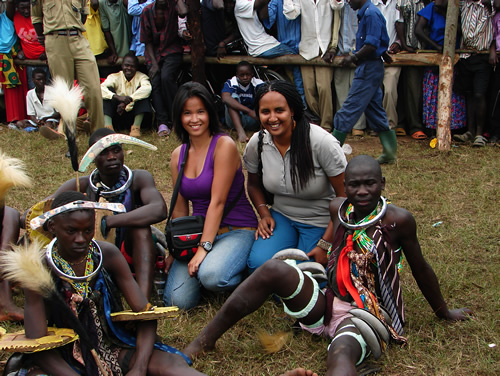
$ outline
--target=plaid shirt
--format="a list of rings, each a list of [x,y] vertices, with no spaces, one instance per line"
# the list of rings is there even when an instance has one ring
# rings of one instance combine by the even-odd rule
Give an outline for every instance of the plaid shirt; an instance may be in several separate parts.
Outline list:
[[[493,37],[493,27],[491,19],[493,12],[487,7],[483,5],[481,1],[465,0],[461,0],[460,3],[462,37],[462,43],[461,48],[466,49],[471,49],[479,51],[488,50]],[[470,56],[470,54],[461,54],[462,59]]]
[[[145,7],[141,16],[141,42],[146,44],[153,44],[156,62],[160,62],[161,59],[168,55],[175,53],[182,53],[183,49],[182,48],[181,41],[178,35],[178,16],[173,1],[168,1],[166,10],[164,8],[164,25],[163,29],[157,29],[154,19],[156,2]],[[147,66],[151,66],[151,59],[146,50],[145,57]]]

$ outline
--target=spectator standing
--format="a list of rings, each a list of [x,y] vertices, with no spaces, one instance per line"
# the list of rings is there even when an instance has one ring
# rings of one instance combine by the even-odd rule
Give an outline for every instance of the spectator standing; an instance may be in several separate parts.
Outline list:
[[[314,2],[307,0],[284,0],[283,5],[283,11],[286,17],[291,20],[300,16],[304,22],[301,22],[301,39],[299,45],[299,54],[308,61],[319,56],[323,56],[327,53],[336,54],[330,47],[332,32],[333,14],[333,10],[342,8],[344,1],[328,0],[318,0]],[[308,66],[302,65],[301,71],[307,104],[310,110],[321,119],[321,127],[330,131],[332,125],[333,117],[332,95],[331,84],[333,77],[333,70],[331,67],[319,66]]]
[[[385,111],[386,111],[390,129],[396,129],[396,134],[402,136],[406,135],[404,128],[398,128],[398,119],[397,108],[398,94],[397,90],[399,78],[401,71],[401,67],[386,67],[384,71],[384,78],[383,83],[384,91],[383,104]],[[401,51],[401,47],[396,30],[396,21],[400,20],[400,13],[396,6],[397,4],[397,0],[372,0],[373,3],[381,12],[386,21],[386,26],[389,37],[389,53],[397,53]]]
[[[133,118],[133,122],[130,129],[130,136],[137,137],[141,137],[141,125],[145,114],[151,112],[150,108],[149,99],[151,92],[151,86],[150,81],[147,75],[137,71],[139,62],[133,51],[131,51],[124,56],[120,72],[109,75],[101,85],[103,101],[105,128],[113,129],[113,118],[117,119],[116,123],[121,127],[127,126],[131,123],[125,119],[129,113]]]
[[[223,3],[223,8],[216,8],[212,0],[203,0],[201,3],[202,27],[202,31],[206,47],[206,56],[217,56],[218,58],[222,58],[227,54],[226,45],[240,37],[240,34],[234,12],[235,2],[232,0],[225,0]]]
[[[462,135],[455,135],[454,140],[461,142],[473,141],[473,147],[485,147],[487,139],[483,135],[484,127],[486,122],[487,106],[486,96],[493,67],[489,63],[489,54],[471,53],[462,53],[456,67],[457,76],[455,82],[457,91],[466,94],[467,104],[467,117],[468,131]],[[473,50],[479,52],[489,50],[493,37],[493,28],[491,20],[493,15],[492,2],[488,0],[460,0],[462,40],[461,48]]]
[[[182,49],[181,40],[178,34],[178,15],[174,0],[156,0],[155,2],[145,7],[141,16],[141,40],[145,45],[145,57],[148,70],[148,74],[151,80],[152,88],[152,101],[155,112],[158,125],[158,132],[159,136],[167,136],[170,132],[171,126],[172,104],[177,88],[176,80],[182,64]]]
[[[301,25],[301,17],[299,16],[293,20],[287,19],[283,13],[283,0],[270,0],[266,8],[264,8],[264,17],[262,20],[263,24],[267,29],[271,29],[272,26],[276,24],[278,41],[286,45],[292,49],[295,55],[299,53],[299,45],[301,37],[300,31]],[[300,71],[294,77],[293,75],[295,85],[302,99],[305,106],[307,105],[304,92],[304,88],[301,74]],[[267,10],[267,18],[265,15]]]
[[[500,0],[494,0],[494,6],[496,12],[492,20],[493,24],[494,39],[493,40],[490,47],[490,55],[489,62],[494,68],[494,76],[491,95],[491,113],[489,133],[490,133],[490,137],[489,141],[494,144],[498,143],[500,135],[500,69],[498,55],[500,52]]]
[[[130,50],[130,42],[132,38],[131,23],[131,18],[128,13],[126,0],[99,0],[99,9],[101,20],[102,29],[107,43],[111,51],[108,61],[113,64],[115,63],[118,58],[126,55]]]
[[[413,139],[418,140],[425,140],[427,137],[423,131],[422,120],[422,85],[424,68],[415,66],[407,66],[402,69],[402,74],[400,78],[402,84],[401,97],[399,103],[401,108],[398,127],[402,129],[406,128]],[[426,5],[427,0],[399,0],[397,6],[401,17],[396,23],[396,29],[401,45],[402,51],[413,52],[421,48],[420,42],[415,34],[415,26],[417,22],[418,14]]]
[[[141,41],[141,15],[143,11],[146,6],[152,4],[155,0],[128,0],[128,13],[132,18],[132,22],[131,27],[132,37],[130,46],[130,50],[135,51],[135,56],[144,56],[145,46]]]
[[[79,84],[83,87],[85,102],[91,123],[91,131],[97,128],[102,128],[104,124],[99,74],[95,58],[86,39],[82,34],[85,30],[83,24],[89,11],[88,6],[82,0],[80,8],[75,7],[72,0],[61,0],[54,2],[46,0],[37,0],[31,2],[31,16],[40,44],[45,45],[49,66],[52,76],[57,75],[61,76],[69,83],[73,83],[76,75]]]
[[[38,41],[36,32],[31,21],[30,8],[30,1],[26,0],[17,1],[17,10],[13,19],[16,32],[21,44],[22,50],[18,55],[18,58],[22,59],[24,58],[32,60],[41,60],[46,61],[47,59],[45,49]],[[28,89],[32,90],[35,86],[31,78],[36,67],[30,65],[26,65],[26,74]],[[50,80],[50,75],[48,67],[42,66],[40,68],[46,71],[46,77],[47,81]]]
[[[381,88],[384,75],[384,65],[381,56],[389,63],[393,61],[387,53],[389,42],[389,37],[387,33],[385,20],[379,9],[368,0],[351,0],[349,4],[353,10],[357,10],[359,23],[356,38],[356,54],[345,56],[340,65],[347,66],[353,64],[357,65],[354,78],[347,98],[342,107],[336,114],[334,120],[334,136],[343,144],[347,135],[364,111],[369,126],[378,133],[383,147],[383,154],[378,157],[379,163],[392,163],[396,160],[397,143],[395,131],[389,129],[387,116],[382,105],[383,94]]]
[[[417,36],[428,49],[435,49],[442,52],[443,48],[445,28],[446,24],[447,0],[437,0],[428,5],[418,13],[419,17],[416,25],[415,32]],[[439,78],[439,67],[428,67],[424,73],[423,82],[423,122],[427,128],[435,130],[437,126],[438,90]],[[453,130],[461,128],[465,126],[466,118],[466,110],[465,99],[463,95],[453,92],[452,95],[451,123],[450,128]]]
[[[338,43],[337,56],[345,56],[355,53],[356,34],[358,27],[357,11],[353,10],[346,2],[340,11],[340,26],[338,36]],[[353,81],[355,70],[356,69],[348,65],[343,67],[338,67],[334,69],[334,85],[336,93],[336,111],[340,110],[347,96]],[[354,126],[352,132],[353,136],[363,136],[366,125],[365,115],[363,113]]]

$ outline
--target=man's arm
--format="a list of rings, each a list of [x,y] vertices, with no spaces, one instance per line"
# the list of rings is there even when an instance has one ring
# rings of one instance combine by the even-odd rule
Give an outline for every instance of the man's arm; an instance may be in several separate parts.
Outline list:
[[[104,268],[110,273],[126,300],[128,304],[134,312],[139,312],[147,307],[148,302],[131,273],[128,265],[119,250],[112,244],[105,242],[98,242],[103,252],[104,262]],[[137,339],[134,360],[129,371],[131,374],[132,371],[145,375],[153,349],[154,342],[156,337],[156,321],[144,321],[137,324]]]
[[[254,118],[256,117],[255,112],[255,111],[243,105],[234,98],[233,98],[229,92],[223,92],[221,96],[224,104],[237,111],[243,112],[250,115],[250,116]]]
[[[131,96],[134,102],[140,100],[145,99],[150,97],[152,89],[150,81],[148,77],[149,76],[143,75],[141,78],[139,86],[136,90]]]
[[[292,20],[296,19],[301,13],[300,0],[283,0],[283,13],[287,19]]]
[[[12,22],[14,17],[16,7],[15,2],[14,0],[7,0],[6,13],[7,16]]]
[[[397,21],[395,25],[396,31],[399,39],[401,43],[401,48],[406,51],[411,52],[415,52],[414,48],[407,45],[406,40],[405,25],[404,21]]]
[[[151,174],[144,170],[134,170],[134,181],[132,185],[133,194],[138,191],[143,205],[129,212],[106,217],[106,224],[108,228],[129,227],[145,227],[163,221],[167,216],[167,208],[164,200],[160,192],[156,189],[154,180]]]
[[[440,290],[439,282],[432,268],[423,257],[417,236],[415,219],[409,212],[403,209],[392,207],[392,213],[387,215],[388,222],[396,222],[396,235],[398,243],[400,244],[410,267],[413,275],[420,289],[436,315],[441,318],[453,321],[466,319],[473,312],[466,308],[449,310]]]

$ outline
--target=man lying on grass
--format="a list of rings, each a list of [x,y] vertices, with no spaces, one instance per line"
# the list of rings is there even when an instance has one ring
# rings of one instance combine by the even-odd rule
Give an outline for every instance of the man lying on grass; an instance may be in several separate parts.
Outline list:
[[[79,334],[80,340],[55,349],[40,351],[22,357],[22,370],[12,369],[11,359],[6,366],[6,374],[13,375],[117,375],[203,375],[188,366],[189,359],[179,351],[163,344],[156,342],[156,321],[138,321],[136,329],[132,333],[110,319],[110,311],[121,310],[121,292],[134,312],[148,311],[151,306],[135,281],[127,264],[117,247],[107,242],[97,242],[93,240],[96,203],[91,202],[82,193],[69,191],[59,194],[52,203],[52,210],[44,214],[48,229],[55,236],[45,252],[48,266],[34,262],[30,263],[33,273],[26,273],[23,260],[33,254],[39,258],[35,249],[23,254],[21,260],[9,258],[16,252],[4,252],[0,258],[6,266],[6,278],[20,283],[25,292],[25,333],[27,338],[36,339],[46,336],[48,323],[59,328],[72,328]],[[32,274],[38,276],[33,282]]]
[[[371,352],[377,359],[391,339],[398,343],[407,342],[403,335],[404,313],[399,274],[403,253],[423,294],[438,317],[452,321],[466,319],[472,312],[467,308],[449,310],[441,294],[437,277],[422,255],[416,232],[415,218],[407,211],[389,203],[380,195],[386,184],[378,162],[369,156],[359,156],[352,159],[345,172],[345,191],[348,199],[336,198],[331,202],[330,211],[334,227],[334,239],[329,251],[328,272],[328,284],[324,291],[320,290],[316,281],[309,272],[304,273],[296,267],[294,260],[269,260],[237,288],[212,320],[186,349],[184,353],[191,357],[205,350],[213,349],[218,338],[240,319],[258,309],[272,293],[283,299],[285,312],[299,321],[302,328],[312,333],[333,338],[328,348],[327,375],[357,375],[356,369]],[[314,375],[311,370],[295,369],[285,375]]]

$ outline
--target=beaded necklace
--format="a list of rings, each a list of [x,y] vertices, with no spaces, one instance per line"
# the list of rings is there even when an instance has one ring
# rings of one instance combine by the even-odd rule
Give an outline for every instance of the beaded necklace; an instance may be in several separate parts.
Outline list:
[[[369,253],[373,248],[374,243],[372,239],[366,234],[365,228],[360,228],[362,229],[355,230],[352,235],[353,239],[358,245],[363,254]],[[379,202],[376,208],[369,215],[365,217],[360,221],[355,224],[360,224],[365,223],[369,221],[375,217],[378,213],[381,207],[381,203]],[[354,213],[354,208],[352,204],[349,204],[346,210],[346,217],[349,218],[350,214]]]
[[[57,244],[55,244],[52,253],[52,257],[56,266],[66,274],[72,276],[76,276],[76,275],[70,263],[61,257],[59,253],[57,248]],[[85,269],[84,275],[86,276],[91,274],[94,270],[94,262],[92,256],[93,255],[98,253],[96,246],[93,241],[92,243],[91,241],[88,254],[84,260],[86,260]],[[68,281],[74,289],[78,295],[82,296],[85,300],[88,296],[91,291],[90,285],[90,281],[82,282]]]

